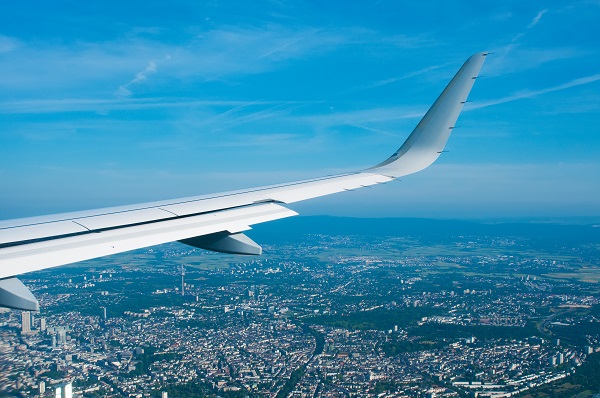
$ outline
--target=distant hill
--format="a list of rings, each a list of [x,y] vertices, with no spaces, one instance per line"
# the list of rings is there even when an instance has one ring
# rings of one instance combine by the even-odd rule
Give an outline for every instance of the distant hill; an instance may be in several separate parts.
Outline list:
[[[279,243],[293,241],[308,234],[347,235],[394,236],[411,236],[426,240],[432,239],[439,240],[451,239],[460,236],[486,236],[524,238],[546,244],[550,243],[579,244],[600,243],[600,228],[593,225],[568,225],[545,223],[482,223],[470,221],[409,218],[359,218],[320,216],[298,216],[254,226],[252,233],[253,238],[259,239],[263,242]]]

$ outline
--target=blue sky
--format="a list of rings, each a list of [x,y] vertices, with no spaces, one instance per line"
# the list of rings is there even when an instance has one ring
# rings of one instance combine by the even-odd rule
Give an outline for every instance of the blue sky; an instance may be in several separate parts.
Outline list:
[[[444,155],[432,167],[398,182],[294,205],[303,214],[460,218],[547,217],[600,217],[600,2],[479,2],[362,2],[255,1],[249,2],[192,1],[140,2],[25,1],[4,3],[0,19],[0,219],[156,200],[284,182],[370,166],[393,154],[466,58],[477,51],[492,51],[473,90]]]

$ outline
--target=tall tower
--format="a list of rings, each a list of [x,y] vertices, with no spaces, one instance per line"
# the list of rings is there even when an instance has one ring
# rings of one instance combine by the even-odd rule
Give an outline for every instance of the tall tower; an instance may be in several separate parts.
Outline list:
[[[73,394],[72,393],[72,383],[68,382],[70,383],[63,383],[55,387],[55,397],[58,398],[72,398]]]
[[[62,329],[64,330],[59,330],[57,334],[58,334],[58,339],[57,343],[60,345],[62,345],[66,344],[66,330]]]
[[[31,315],[29,311],[22,311],[22,333],[26,333],[31,331]]]
[[[181,293],[183,297],[185,293],[185,285],[184,280],[185,270],[183,264],[181,267],[181,276],[182,280]]]
[[[73,394],[72,393],[72,383],[68,383],[64,385],[63,389],[64,395],[63,393],[63,398],[72,398]]]

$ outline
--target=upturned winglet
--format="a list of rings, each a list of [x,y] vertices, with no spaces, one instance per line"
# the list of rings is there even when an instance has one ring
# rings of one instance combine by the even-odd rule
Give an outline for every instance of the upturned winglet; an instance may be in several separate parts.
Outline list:
[[[424,116],[401,147],[388,159],[368,170],[395,178],[420,171],[432,164],[442,152],[476,79],[488,52],[481,52],[473,55],[466,61]]]

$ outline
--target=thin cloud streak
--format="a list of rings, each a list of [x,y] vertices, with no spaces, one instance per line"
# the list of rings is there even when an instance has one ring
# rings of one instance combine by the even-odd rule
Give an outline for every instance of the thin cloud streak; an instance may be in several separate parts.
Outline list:
[[[312,101],[267,101],[263,100],[257,101],[233,100],[202,100],[179,98],[144,98],[136,99],[119,98],[115,99],[78,99],[14,101],[0,102],[0,114],[36,114],[66,112],[101,112],[127,110],[174,108],[211,107],[231,106],[240,108],[256,105],[289,105],[310,104],[317,103]],[[226,112],[235,112],[233,109]]]
[[[600,74],[593,75],[581,78],[575,79],[571,81],[560,85],[539,90],[519,92],[507,97],[488,101],[482,101],[469,106],[467,110],[473,110],[506,103],[537,96],[549,93],[563,90],[579,86],[590,84],[600,80]]]
[[[524,31],[516,34],[504,48],[504,51],[500,57],[500,60],[502,60],[508,56],[518,45],[518,43],[522,38],[526,36],[528,32],[538,24],[539,24],[544,14],[548,12],[548,9],[540,10],[527,26]]]
[[[413,110],[414,108],[391,107],[387,108],[375,108],[356,111],[340,112],[329,114],[302,116],[295,118],[319,125],[359,125],[370,122],[381,122],[406,119],[420,118],[425,114],[425,110],[421,112]]]
[[[132,80],[118,88],[116,94],[120,97],[130,97],[132,94],[131,90],[129,89],[132,85],[141,83],[147,79],[149,74],[156,73],[157,69],[156,63],[150,60],[148,64],[142,71],[138,72]]]
[[[380,87],[400,81],[414,77],[416,77],[441,68],[446,66],[447,64],[441,65],[436,65],[418,70],[416,71],[407,73],[401,76],[377,81],[369,85],[360,88],[362,89],[368,89],[373,88]]]
[[[117,96],[126,98],[132,95],[132,87],[145,81],[160,68],[165,79],[177,82],[184,81],[201,82],[233,78],[261,73],[279,68],[287,61],[337,51],[346,46],[362,47],[366,45],[392,47],[409,47],[427,42],[419,37],[397,36],[383,37],[373,30],[355,28],[319,29],[312,27],[291,28],[277,25],[269,25],[242,28],[235,26],[224,26],[204,32],[179,45],[173,45],[146,38],[128,38],[111,42],[79,42],[68,46],[51,42],[18,42],[13,38],[0,36],[0,51],[11,51],[11,64],[0,64],[0,73],[7,78],[0,81],[0,86],[13,89],[13,95],[28,92],[38,96],[46,90],[60,88],[63,93],[67,89],[86,89],[86,85],[101,83],[105,86],[115,85]],[[133,78],[123,84],[124,76],[129,76],[139,65],[140,59],[150,60],[144,69],[134,74]],[[45,62],[31,63],[31,59],[39,59]]]
[[[543,15],[547,12],[548,12],[548,9],[544,9],[540,11],[539,11],[537,15],[533,18],[531,22],[527,27],[529,29],[530,29],[537,25],[540,21]]]

